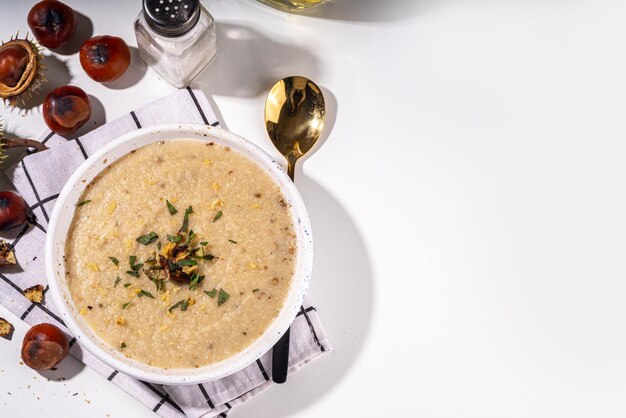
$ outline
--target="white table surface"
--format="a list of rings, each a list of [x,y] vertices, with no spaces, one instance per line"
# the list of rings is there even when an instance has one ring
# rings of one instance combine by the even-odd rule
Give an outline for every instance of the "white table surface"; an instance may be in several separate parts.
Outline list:
[[[626,413],[626,192],[626,3],[622,0],[337,0],[307,16],[289,16],[247,0],[212,0],[205,3],[218,21],[219,56],[198,80],[217,106],[227,128],[272,151],[261,120],[264,97],[274,80],[298,73],[314,78],[324,89],[329,109],[329,138],[298,174],[297,182],[310,211],[316,240],[315,275],[310,292],[336,348],[334,353],[306,367],[282,387],[274,387],[231,413],[235,417],[399,416],[432,417],[623,417]],[[48,381],[17,362],[25,326],[0,306],[0,314],[18,327],[12,341],[0,340],[0,417],[54,416],[75,417],[151,417],[155,415],[95,373],[68,359],[58,371],[59,381]],[[151,71],[136,67],[115,89],[102,86],[85,77],[74,54],[49,60],[51,85],[75,83],[95,97],[95,124],[114,118],[173,90]],[[94,34],[117,34],[136,46],[131,24],[140,1],[67,1],[91,20]],[[40,106],[29,112],[1,108],[10,132],[37,137],[44,130]],[[26,14],[32,1],[1,0],[0,29],[5,40],[17,30],[26,32]]]

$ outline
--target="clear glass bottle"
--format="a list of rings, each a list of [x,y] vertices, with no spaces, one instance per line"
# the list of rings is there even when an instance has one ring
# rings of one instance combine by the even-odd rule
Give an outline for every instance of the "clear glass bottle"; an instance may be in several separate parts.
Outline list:
[[[214,57],[216,53],[216,36],[214,19],[198,0],[143,0],[142,10],[135,21],[134,26],[139,51],[142,59],[167,81],[175,87],[180,88],[187,86]]]
[[[326,0],[257,0],[261,2],[268,5],[283,11],[290,12],[297,12],[319,4],[324,2]]]

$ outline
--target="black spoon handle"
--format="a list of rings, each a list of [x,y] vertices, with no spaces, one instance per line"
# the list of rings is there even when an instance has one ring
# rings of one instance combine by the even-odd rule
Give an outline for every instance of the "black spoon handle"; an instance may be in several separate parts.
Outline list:
[[[281,337],[278,342],[274,345],[272,355],[272,376],[275,383],[281,384],[286,382],[287,378],[290,337],[290,329],[288,329]]]

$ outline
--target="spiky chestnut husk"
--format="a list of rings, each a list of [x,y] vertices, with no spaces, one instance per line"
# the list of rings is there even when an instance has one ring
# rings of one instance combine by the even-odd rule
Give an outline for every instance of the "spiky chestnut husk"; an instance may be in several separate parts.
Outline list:
[[[0,119],[0,161],[6,158],[6,149],[11,148],[17,148],[21,147],[26,148],[32,148],[38,151],[42,151],[48,148],[42,143],[31,139],[21,138],[6,138],[4,135],[4,127],[2,122]]]
[[[11,79],[11,83],[6,84],[0,79],[0,98],[7,102],[13,107],[18,103],[24,104],[24,99],[26,96],[31,97],[34,92],[38,89],[45,80],[43,73],[44,64],[39,45],[31,40],[27,36],[23,39],[19,38],[19,33],[7,42],[3,42],[0,46],[0,68],[4,59],[15,60],[17,55],[23,54],[25,65],[15,68],[7,79]]]

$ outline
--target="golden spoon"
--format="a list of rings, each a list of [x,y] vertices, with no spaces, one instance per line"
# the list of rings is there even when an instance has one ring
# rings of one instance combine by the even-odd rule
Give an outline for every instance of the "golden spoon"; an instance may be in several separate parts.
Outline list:
[[[272,87],[265,104],[265,122],[268,135],[275,146],[287,161],[287,173],[293,182],[295,167],[297,160],[309,151],[319,139],[324,126],[325,116],[325,102],[321,89],[312,81],[304,77],[296,76],[282,79]],[[290,333],[288,329],[274,346],[273,351],[272,375],[274,383],[282,383],[286,381],[288,365]]]

